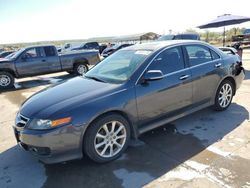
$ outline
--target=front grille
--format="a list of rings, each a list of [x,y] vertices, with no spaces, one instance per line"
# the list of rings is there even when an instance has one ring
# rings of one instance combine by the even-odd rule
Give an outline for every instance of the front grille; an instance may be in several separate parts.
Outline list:
[[[24,116],[19,113],[18,112],[16,119],[16,126],[20,128],[26,127],[24,126],[27,124],[29,120],[30,119]]]

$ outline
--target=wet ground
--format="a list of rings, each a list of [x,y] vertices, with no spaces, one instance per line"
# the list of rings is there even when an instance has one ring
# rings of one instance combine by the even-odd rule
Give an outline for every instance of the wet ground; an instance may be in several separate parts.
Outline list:
[[[227,111],[221,112],[215,112],[209,108],[183,118],[162,127],[149,132],[141,136],[139,141],[130,146],[124,155],[119,159],[113,162],[101,165],[92,162],[86,158],[64,163],[52,165],[44,165],[27,153],[19,148],[16,144],[12,129],[15,115],[19,107],[23,101],[36,92],[50,85],[73,77],[65,73],[61,73],[17,80],[16,89],[2,92],[0,96],[0,187],[21,187],[30,188],[43,187],[50,188],[59,187],[63,188],[70,187],[115,187],[135,188],[144,186],[148,188],[155,187],[225,187],[241,187],[245,188],[250,187],[250,122],[249,118],[250,104],[250,51],[245,51],[243,58],[243,63],[246,69],[246,77],[243,84],[234,98],[232,104]]]

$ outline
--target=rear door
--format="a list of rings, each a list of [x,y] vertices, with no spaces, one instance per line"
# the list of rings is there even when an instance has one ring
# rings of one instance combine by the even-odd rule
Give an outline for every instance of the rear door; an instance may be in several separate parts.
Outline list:
[[[219,82],[221,78],[220,77],[220,71],[222,71],[221,66],[222,68],[223,64],[222,60],[218,54],[211,49],[203,45],[185,45],[184,49],[188,63],[189,63],[193,81],[193,101],[194,105],[200,105],[208,102],[211,101],[216,90]]]
[[[56,51],[55,47],[51,46],[45,46],[47,47],[43,47],[43,52],[42,54],[44,58],[44,61],[47,62],[48,66],[49,66],[49,70],[47,71],[52,72],[56,72],[61,70],[61,63],[58,55]]]
[[[47,63],[42,55],[42,47],[36,47],[32,48],[29,48],[23,52],[16,62],[15,64],[16,66],[17,71],[20,76],[28,76],[37,75],[49,72],[49,68],[48,63]]]
[[[179,112],[186,107],[190,106],[192,103],[192,92],[191,73],[188,67],[185,65],[181,48],[179,47],[172,47],[174,48],[167,49],[160,53],[154,60],[148,68],[147,71],[152,70],[160,70],[164,75],[163,79],[154,81],[150,81],[145,84],[138,83],[136,86],[137,103],[138,115],[142,126],[150,122],[163,117],[175,115]]]

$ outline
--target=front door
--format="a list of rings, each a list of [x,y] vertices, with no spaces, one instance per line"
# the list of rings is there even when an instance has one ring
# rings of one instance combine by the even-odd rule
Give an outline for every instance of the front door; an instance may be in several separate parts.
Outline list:
[[[172,47],[174,48],[167,49],[160,53],[154,60],[148,68],[147,71],[152,70],[160,70],[164,75],[163,79],[159,80],[151,81],[146,82],[148,83],[137,83],[136,87],[137,107],[140,124],[139,126],[142,126],[161,117],[172,116],[172,113],[176,112],[180,112],[184,108],[190,106],[192,103],[192,92],[191,73],[188,67],[185,65],[183,56],[182,51],[180,47]]]
[[[23,52],[23,53],[18,59],[15,64],[17,71],[20,76],[28,76],[37,75],[49,72],[49,68],[48,64],[44,58],[44,57],[41,56],[41,48],[39,47],[37,48],[30,48]]]

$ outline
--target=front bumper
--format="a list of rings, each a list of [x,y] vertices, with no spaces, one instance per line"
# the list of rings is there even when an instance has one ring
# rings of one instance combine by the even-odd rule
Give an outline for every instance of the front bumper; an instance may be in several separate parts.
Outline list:
[[[16,139],[18,144],[24,149],[32,154],[40,160],[45,163],[49,164],[61,162],[76,159],[82,158],[82,127],[77,127],[70,125],[66,125],[68,126],[59,127],[55,129],[47,130],[32,130],[24,128],[22,129],[13,126]]]

